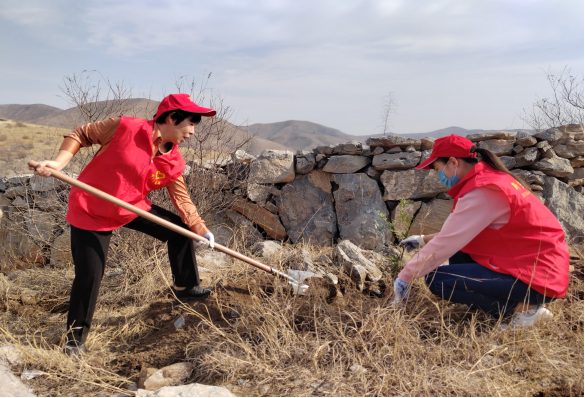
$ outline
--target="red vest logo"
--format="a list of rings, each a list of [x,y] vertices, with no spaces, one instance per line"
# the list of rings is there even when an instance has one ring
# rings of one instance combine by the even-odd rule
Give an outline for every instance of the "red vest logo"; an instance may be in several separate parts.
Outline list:
[[[165,174],[160,172],[161,171],[156,171],[156,173],[152,174],[151,178],[151,182],[155,185],[160,185],[161,183],[160,179],[161,180],[163,179],[167,176]]]

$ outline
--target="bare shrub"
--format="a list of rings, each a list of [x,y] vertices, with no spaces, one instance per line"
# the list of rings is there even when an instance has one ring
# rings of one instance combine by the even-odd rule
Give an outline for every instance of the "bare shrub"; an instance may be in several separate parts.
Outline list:
[[[26,127],[26,126],[23,122],[19,121],[16,121],[15,123],[15,127],[20,127],[18,128]]]
[[[7,139],[7,135],[5,134],[0,134],[0,142],[8,140]]]
[[[30,136],[26,135],[21,136],[22,139],[30,139]]]
[[[553,71],[549,68],[545,73],[552,91],[551,97],[547,98],[538,98],[533,103],[530,109],[524,109],[523,113],[520,117],[533,129],[538,130],[543,130],[558,126],[569,124],[578,124],[583,125],[583,116],[584,104],[583,97],[584,93],[583,88],[583,75],[579,76],[572,75],[571,68],[566,66],[562,71],[558,72]]]

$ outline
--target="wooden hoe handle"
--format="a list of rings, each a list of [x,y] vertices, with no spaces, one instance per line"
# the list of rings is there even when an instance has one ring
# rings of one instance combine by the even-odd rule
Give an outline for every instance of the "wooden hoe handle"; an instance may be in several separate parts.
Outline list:
[[[114,204],[149,220],[196,241],[206,241],[208,240],[198,235],[187,229],[181,227],[125,202],[117,198],[55,170],[47,168],[50,172],[51,176],[70,185],[92,194],[99,198]],[[280,274],[280,272],[262,263],[230,249],[215,242],[213,249],[222,252],[263,270],[269,273],[276,273]],[[27,163],[31,168],[36,168],[39,163],[35,161],[31,160]]]

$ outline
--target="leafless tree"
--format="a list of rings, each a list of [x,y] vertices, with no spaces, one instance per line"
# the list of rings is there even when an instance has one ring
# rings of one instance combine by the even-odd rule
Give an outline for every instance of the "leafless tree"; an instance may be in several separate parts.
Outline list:
[[[383,98],[382,109],[382,117],[381,115],[382,123],[382,128],[383,136],[386,136],[387,133],[390,133],[390,128],[392,124],[391,114],[396,114],[395,107],[396,109],[396,101],[394,97],[392,92],[389,92],[389,94]]]
[[[552,96],[547,98],[542,98],[538,97],[532,104],[531,108],[523,110],[523,114],[520,117],[533,129],[538,131],[567,124],[579,124],[583,125],[583,112],[584,108],[583,97],[583,75],[578,76],[571,74],[571,69],[566,65],[561,72],[554,72],[549,68],[546,72],[546,77],[552,90]]]

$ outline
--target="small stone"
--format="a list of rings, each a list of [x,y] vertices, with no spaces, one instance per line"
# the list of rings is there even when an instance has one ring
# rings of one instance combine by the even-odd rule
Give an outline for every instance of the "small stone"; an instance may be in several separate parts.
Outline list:
[[[326,158],[326,156],[322,154],[317,154],[315,160],[317,161],[315,162],[320,162],[322,160]]]
[[[415,146],[409,145],[411,146],[407,146],[405,150],[405,152],[411,153],[416,151],[417,150],[413,147]]]
[[[27,272],[24,270],[17,270],[7,275],[7,279],[13,281],[11,280],[16,280],[19,276],[24,274]]]
[[[6,345],[1,347],[0,348],[0,364],[7,363],[12,366],[16,366],[20,367],[20,366],[24,365],[24,358],[22,352],[18,349],[12,346]]]
[[[174,325],[177,330],[182,329],[185,325],[185,320],[183,316],[181,315],[180,317],[175,320]]]
[[[177,386],[183,383],[191,374],[193,370],[193,365],[190,363],[177,363],[165,367],[155,372],[144,381],[145,390],[156,390],[165,386]]]
[[[584,161],[584,157],[582,156],[577,156],[577,157],[570,159],[570,163],[573,168],[583,167],[585,162]]]
[[[530,186],[533,191],[543,191],[543,187],[539,185],[533,184],[531,185]]]
[[[342,174],[349,174],[354,173],[363,168],[367,166],[371,163],[371,159],[367,157],[352,155],[342,155],[338,156],[332,156],[324,167],[323,171],[331,173]]]
[[[390,154],[394,154],[402,152],[401,148],[397,146],[398,147],[393,147],[386,151],[386,153]]]
[[[15,186],[7,189],[5,193],[4,192],[4,197],[8,199],[14,199],[17,197],[21,196],[25,196],[27,193],[27,188],[24,186]]]
[[[240,306],[236,306],[235,308],[230,311],[229,318],[232,319],[236,319],[241,317],[242,311],[242,307]]]
[[[324,279],[328,280],[331,283],[335,285],[338,284],[338,277],[335,275],[331,273],[327,273],[326,275],[325,273]]]
[[[252,155],[247,153],[243,150],[237,150],[237,151],[231,154],[231,156],[233,163],[242,163],[251,164],[256,158],[256,157]]]
[[[245,379],[238,379],[236,383],[237,383],[238,387],[239,385],[240,387],[245,385],[245,383],[249,380]]]
[[[267,240],[269,241],[257,242],[250,248],[253,254],[259,257],[266,258],[271,257],[278,253],[282,248],[279,242],[275,241]]]
[[[513,149],[513,152],[516,154],[522,152],[524,149],[524,147],[520,145],[516,145]]]
[[[550,145],[548,141],[541,141],[536,144],[536,148],[541,149],[545,148],[546,147],[550,147]]]
[[[157,371],[157,369],[156,368],[148,367],[143,367],[139,375],[138,387],[141,389],[145,388],[144,384],[145,380]]]
[[[358,364],[355,364],[350,367],[350,371],[354,373],[361,374],[367,373],[367,369],[362,366]]]
[[[226,387],[206,385],[195,383],[177,386],[166,386],[153,391],[151,391],[140,389],[136,392],[136,397],[236,397]]]
[[[436,139],[432,137],[426,137],[421,139],[421,151],[423,151],[431,149],[435,146],[434,145]]]
[[[505,167],[509,170],[513,169],[516,165],[516,160],[514,157],[510,156],[502,156],[499,158],[502,163],[503,163]]]
[[[270,392],[270,386],[265,384],[264,385],[260,385],[258,388],[259,395],[271,395]]]
[[[373,156],[378,155],[384,152],[384,148],[382,147],[376,147],[371,153]]]
[[[515,141],[511,140],[501,139],[489,139],[491,140],[480,141],[477,147],[488,150],[492,152],[498,156],[510,155],[515,145]]]
[[[278,213],[278,209],[276,205],[271,202],[267,202],[264,207],[267,210],[274,214],[276,214]]]
[[[35,290],[29,289],[23,289],[21,292],[21,300],[24,305],[35,305],[39,302],[40,298],[40,292]]]
[[[130,391],[134,391],[134,392],[138,390],[138,386],[137,385],[133,383],[130,383],[126,385],[126,389]]]

